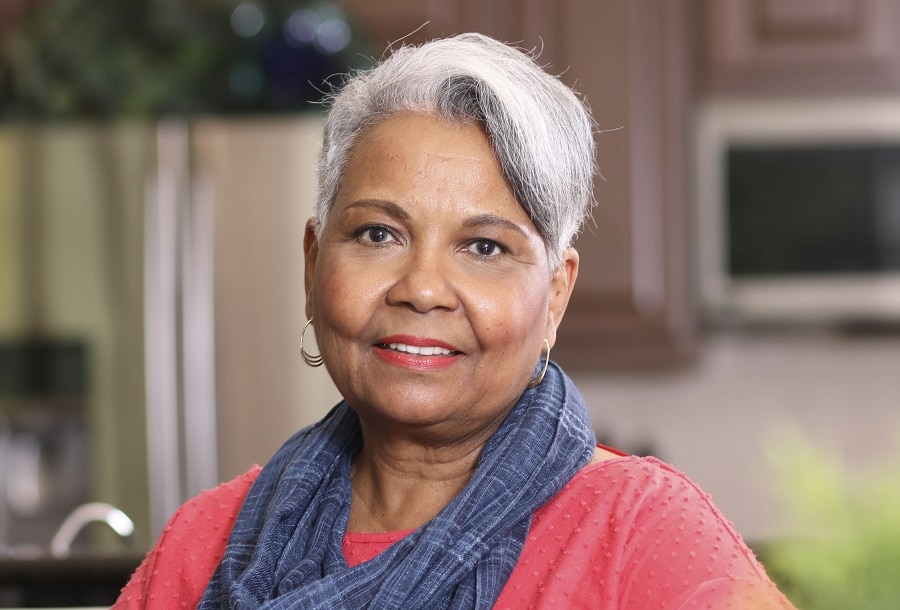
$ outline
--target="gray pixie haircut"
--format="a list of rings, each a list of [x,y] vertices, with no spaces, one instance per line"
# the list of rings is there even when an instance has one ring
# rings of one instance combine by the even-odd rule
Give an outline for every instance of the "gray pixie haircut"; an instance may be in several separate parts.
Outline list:
[[[477,122],[485,129],[509,186],[543,238],[552,269],[561,264],[562,252],[572,244],[593,203],[593,178],[595,170],[593,123],[589,110],[573,90],[542,69],[530,55],[482,34],[466,34],[431,41],[419,46],[401,46],[374,68],[353,74],[331,100],[318,167],[317,231],[324,227],[333,204],[353,145],[365,129],[396,113],[408,111],[433,113],[451,121],[461,123]]]

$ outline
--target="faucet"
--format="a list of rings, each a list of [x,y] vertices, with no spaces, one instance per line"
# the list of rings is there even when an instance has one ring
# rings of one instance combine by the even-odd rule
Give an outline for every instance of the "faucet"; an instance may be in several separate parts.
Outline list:
[[[84,527],[93,522],[101,522],[105,523],[123,538],[130,536],[134,531],[134,523],[123,511],[107,503],[101,502],[91,502],[79,506],[70,513],[63,522],[54,536],[50,544],[50,550],[53,557],[64,558],[70,554],[73,541]]]

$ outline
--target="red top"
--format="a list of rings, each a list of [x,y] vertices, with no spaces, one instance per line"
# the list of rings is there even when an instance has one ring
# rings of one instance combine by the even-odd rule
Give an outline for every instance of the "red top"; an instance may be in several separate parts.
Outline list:
[[[763,569],[730,524],[701,490],[681,473],[656,459],[626,456],[586,465],[549,503],[537,511],[517,565],[497,601],[496,608],[593,608],[610,610],[664,608],[735,608],[753,610],[793,608],[767,577]],[[223,553],[242,501],[260,470],[258,466],[238,478],[194,497],[175,513],[160,538],[125,587],[113,609],[196,607]],[[409,532],[347,533],[342,548],[351,567],[372,558]]]

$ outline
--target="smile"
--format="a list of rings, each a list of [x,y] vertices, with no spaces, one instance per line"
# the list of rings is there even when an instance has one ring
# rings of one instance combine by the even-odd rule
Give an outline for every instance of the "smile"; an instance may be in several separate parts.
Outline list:
[[[382,346],[395,351],[414,355],[429,356],[451,356],[454,352],[443,347],[437,346],[417,346],[400,343],[391,343]]]
[[[463,352],[459,351],[452,345],[438,339],[405,335],[394,335],[381,338],[375,345],[375,355],[383,361],[393,366],[409,370],[425,372],[442,370],[452,366],[463,356]]]

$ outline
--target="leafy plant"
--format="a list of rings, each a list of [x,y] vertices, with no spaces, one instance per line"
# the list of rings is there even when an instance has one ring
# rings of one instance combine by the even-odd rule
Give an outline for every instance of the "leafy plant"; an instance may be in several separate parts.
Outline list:
[[[771,575],[796,605],[805,610],[883,610],[900,608],[900,464],[900,456],[868,467],[864,472],[851,474],[835,456],[795,433],[788,442],[780,442],[772,453],[777,482],[791,526],[802,533],[802,537],[778,541],[769,546],[764,558]]]
[[[303,109],[320,99],[326,78],[366,63],[365,41],[334,5],[324,2],[273,0],[266,3],[234,0],[38,0],[7,37],[0,49],[0,119],[30,119],[111,118],[176,114],[277,112]],[[289,21],[300,13],[318,22],[338,18],[347,24],[347,43],[339,48],[316,45],[314,39],[291,38]],[[257,25],[248,30],[235,19],[248,15]]]

